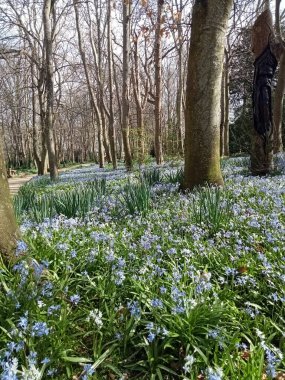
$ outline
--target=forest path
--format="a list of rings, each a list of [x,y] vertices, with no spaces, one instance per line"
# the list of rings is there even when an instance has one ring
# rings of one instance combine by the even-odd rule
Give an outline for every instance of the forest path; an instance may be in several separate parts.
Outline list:
[[[33,178],[36,175],[28,175],[24,176],[16,176],[8,179],[9,186],[11,195],[15,195],[18,191],[20,187]]]
[[[9,186],[11,195],[16,195],[20,187],[24,185],[24,184],[29,181],[34,177],[38,175],[36,174],[33,174],[29,175],[19,175],[8,179]],[[76,164],[69,167],[63,168],[58,169],[59,173],[74,169],[85,167],[87,167],[94,164],[90,163],[87,163],[85,164]]]

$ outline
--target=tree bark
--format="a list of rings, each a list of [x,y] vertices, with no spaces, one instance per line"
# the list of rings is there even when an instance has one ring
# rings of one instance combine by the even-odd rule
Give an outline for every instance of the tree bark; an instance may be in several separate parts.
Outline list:
[[[162,11],[164,4],[164,0],[157,0],[157,17],[155,33],[154,63],[155,65],[155,97],[154,101],[155,123],[155,156],[157,165],[163,162],[162,137],[161,112],[161,92],[162,94],[161,85],[161,34],[162,30],[161,26],[162,22]]]
[[[0,136],[0,254],[8,260],[12,258],[16,245],[17,238],[19,237],[19,234],[13,210],[8,183],[2,143],[2,136]]]
[[[274,103],[273,112],[273,131],[274,149],[274,153],[283,152],[282,129],[283,101],[284,97],[285,85],[285,52],[283,52],[280,59],[280,63],[277,84],[275,91]]]
[[[224,155],[224,147],[225,149],[224,142],[224,138],[225,118],[225,63],[223,67],[221,86],[221,94],[220,113],[220,156],[223,157]]]
[[[224,77],[225,75],[224,82],[225,90],[224,97],[225,95],[224,104],[225,108],[224,119],[224,139],[223,137],[224,145],[224,149],[223,153],[226,158],[230,155],[229,146],[229,105],[230,101],[229,86],[229,58],[228,53],[229,52],[225,51],[225,56]]]
[[[114,111],[113,106],[114,98],[113,91],[114,91],[113,78],[114,73],[113,66],[113,52],[112,48],[111,29],[111,1],[108,1],[107,27],[108,41],[107,39],[108,55],[108,65],[109,87],[109,124],[108,131],[110,146],[111,155],[113,168],[117,170],[117,163],[116,142],[116,137],[114,119]]]
[[[53,9],[55,1],[49,0],[44,1],[43,15],[44,35],[45,49],[45,53],[46,73],[45,82],[47,94],[47,103],[45,119],[45,131],[48,154],[50,175],[51,180],[55,180],[58,176],[57,161],[56,156],[55,141],[54,137],[53,112],[54,92],[53,69],[53,47],[52,24],[52,17]]]
[[[88,68],[84,49],[82,43],[82,37],[80,29],[79,13],[78,8],[78,0],[73,0],[73,4],[75,13],[77,35],[78,39],[79,51],[82,61],[84,69],[87,85],[90,101],[91,108],[96,116],[97,120],[98,130],[98,139],[99,161],[99,165],[102,169],[104,166],[103,142],[102,131],[102,121],[100,112],[96,101],[96,97],[92,87],[91,82],[90,76]]]
[[[253,100],[254,126],[252,136],[251,161],[251,173],[254,175],[265,175],[271,172],[274,168],[273,161],[273,129],[271,95],[271,81],[277,65],[277,61],[273,52],[273,48],[272,43],[274,34],[273,27],[272,15],[270,11],[268,2],[265,3],[266,9],[255,21],[252,32],[252,50],[255,60],[255,70]]]
[[[143,162],[145,155],[145,134],[144,117],[143,113],[145,108],[146,103],[148,94],[147,95],[148,89],[148,79],[146,79],[146,83],[145,94],[143,98],[141,90],[140,70],[138,50],[138,41],[134,41],[134,64],[132,72],[132,80],[133,84],[134,98],[136,105],[137,120],[137,124],[138,154],[138,160],[140,164]]]
[[[130,24],[131,4],[131,0],[123,0],[123,71],[122,106],[122,135],[124,150],[125,159],[125,163],[127,170],[131,170],[133,165],[132,160],[130,144],[129,135],[129,79],[130,71],[129,67],[130,53]]]
[[[220,113],[219,111],[220,105],[222,69],[224,53],[224,40],[226,32],[227,23],[232,5],[232,0],[196,0],[193,8],[192,23],[188,68],[185,122],[185,168],[183,188],[188,189],[207,184],[219,185],[223,185],[223,180],[220,167]]]

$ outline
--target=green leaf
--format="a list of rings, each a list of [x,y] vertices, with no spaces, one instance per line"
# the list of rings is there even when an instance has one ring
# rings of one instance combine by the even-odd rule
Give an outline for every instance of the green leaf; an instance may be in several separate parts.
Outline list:
[[[62,355],[62,359],[65,361],[75,363],[91,363],[92,361],[92,359],[90,359],[82,357],[63,356]]]

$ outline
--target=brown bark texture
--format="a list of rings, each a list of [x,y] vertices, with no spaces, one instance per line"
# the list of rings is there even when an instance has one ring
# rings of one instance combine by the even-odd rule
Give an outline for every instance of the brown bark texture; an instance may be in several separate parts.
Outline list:
[[[10,260],[12,258],[16,245],[17,238],[19,237],[19,234],[13,210],[11,197],[8,184],[2,144],[2,142],[0,139],[0,255],[6,259]]]
[[[280,59],[279,65],[279,71],[277,83],[275,91],[274,101],[273,114],[273,131],[274,149],[274,153],[283,152],[282,129],[283,102],[285,87],[285,52],[283,52]]]
[[[161,110],[161,96],[162,90],[161,67],[161,41],[162,19],[162,12],[164,4],[164,0],[157,0],[157,17],[155,35],[154,59],[155,71],[155,97],[154,101],[155,111],[155,153],[156,163],[160,165],[163,161],[162,140]]]
[[[269,8],[260,14],[253,25],[252,34],[252,50],[255,60],[255,73],[253,99],[254,125],[252,136],[251,159],[251,173],[254,175],[264,175],[270,173],[273,169],[273,130],[271,96],[271,78],[275,71],[274,67],[276,59],[273,52],[274,38],[272,15]]]
[[[44,4],[43,13],[44,34],[45,46],[45,55],[46,71],[45,82],[47,94],[47,103],[45,119],[45,132],[48,154],[49,163],[50,175],[51,180],[55,180],[58,176],[57,162],[56,153],[54,134],[54,126],[53,119],[54,115],[53,110],[54,95],[53,62],[53,45],[52,26],[53,12],[54,2],[51,0],[45,0]]]
[[[129,58],[130,52],[130,28],[131,6],[131,2],[126,2],[123,0],[123,74],[122,97],[122,136],[124,151],[125,159],[125,163],[127,170],[131,170],[133,165],[132,160],[130,143],[129,132],[129,87],[130,65]]]
[[[226,30],[232,4],[232,0],[196,0],[193,8],[191,38],[188,65],[188,72],[186,96],[185,125],[185,168],[183,188],[188,189],[207,184],[214,185],[223,185],[223,180],[220,167],[220,107],[221,85],[224,51],[224,42]]]

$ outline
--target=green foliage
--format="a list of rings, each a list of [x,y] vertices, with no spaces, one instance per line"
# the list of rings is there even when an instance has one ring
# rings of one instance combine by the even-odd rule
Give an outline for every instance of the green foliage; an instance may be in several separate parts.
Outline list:
[[[162,181],[162,177],[161,172],[158,168],[153,168],[149,169],[146,169],[142,171],[141,176],[143,180],[144,181],[150,186],[152,186],[157,183],[159,183]]]
[[[69,218],[76,217],[83,217],[96,206],[100,208],[102,199],[106,193],[106,179],[91,181],[77,185],[70,189],[65,187],[65,190],[52,190],[44,194],[41,193],[44,185],[50,184],[50,181],[45,178],[31,182],[21,188],[18,194],[13,198],[15,214],[19,220],[24,211],[33,221],[40,223],[46,218],[51,218],[56,215],[63,215]]]
[[[41,221],[44,213],[50,221],[39,225],[23,224],[23,236],[27,245],[19,243],[16,266],[8,268],[0,260],[0,351],[1,363],[10,368],[13,357],[18,359],[18,378],[34,379],[31,370],[40,372],[43,379],[68,380],[73,378],[92,380],[118,379],[163,380],[196,380],[200,377],[227,380],[260,380],[266,373],[268,379],[274,378],[275,373],[284,371],[285,362],[281,354],[285,349],[284,331],[285,325],[284,294],[284,179],[282,175],[262,178],[243,176],[239,173],[248,165],[248,159],[238,158],[223,160],[223,168],[227,175],[225,188],[202,188],[188,194],[178,193],[176,184],[160,183],[152,187],[142,179],[134,179],[133,174],[111,172],[107,183],[74,183],[74,178],[69,182],[30,189],[35,197],[33,204],[28,207],[28,201],[23,215]],[[54,198],[61,200],[63,208],[72,203],[65,213],[73,215],[76,207],[87,208],[78,197],[88,198],[88,191],[102,206],[91,211],[86,218],[74,219],[55,216]],[[33,368],[31,356],[34,351],[37,355]],[[52,208],[54,215],[50,218],[48,213]]]
[[[222,189],[218,187],[205,187],[200,189],[196,190],[195,196],[193,197],[192,204],[189,211],[194,222],[202,227],[206,226],[208,229],[210,234],[214,234],[222,228],[226,228],[228,224],[231,217],[231,203]]]
[[[165,174],[164,177],[164,181],[168,183],[176,184],[177,183],[181,184],[183,182],[184,174],[184,169],[182,168],[180,168],[175,171],[171,171]]]
[[[150,207],[150,186],[148,182],[143,179],[142,178],[139,182],[135,183],[131,183],[130,181],[125,185],[124,190],[121,196],[121,204],[128,212],[130,214],[140,213],[144,215],[149,211]],[[154,178],[151,176],[152,180]]]

